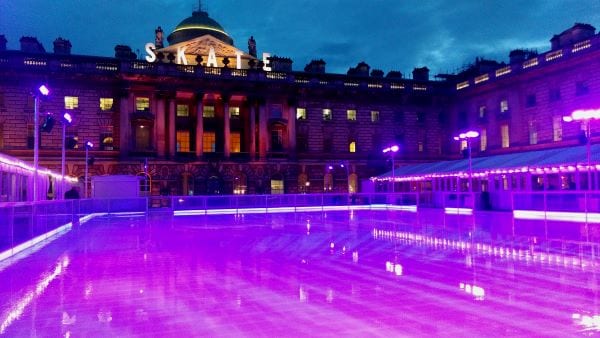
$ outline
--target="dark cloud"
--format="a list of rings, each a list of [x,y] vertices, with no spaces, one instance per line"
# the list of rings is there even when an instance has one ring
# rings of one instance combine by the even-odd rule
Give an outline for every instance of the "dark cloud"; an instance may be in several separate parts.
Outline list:
[[[453,71],[477,57],[484,57],[505,61],[510,50],[516,48],[535,48],[543,51],[549,49],[549,39],[579,21],[596,25],[600,22],[600,0],[530,0],[526,2],[517,1],[427,0],[306,0],[288,1],[256,0],[248,3],[231,0],[206,0],[202,2],[211,14],[230,34],[239,48],[246,49],[246,41],[251,34],[256,38],[259,50],[294,59],[294,69],[303,69],[305,64],[313,59],[324,59],[330,72],[344,73],[362,60],[385,71],[398,70],[409,74],[413,67],[427,66],[435,73]],[[20,36],[37,36],[47,50],[51,50],[53,40],[60,36],[71,40],[74,54],[112,55],[115,44],[128,44],[135,50],[142,49],[145,42],[152,41],[154,28],[159,25],[168,33],[182,20],[190,15],[197,1],[165,0],[68,0],[56,1],[26,0],[18,1],[0,0],[0,34],[6,34],[10,49],[17,49]]]

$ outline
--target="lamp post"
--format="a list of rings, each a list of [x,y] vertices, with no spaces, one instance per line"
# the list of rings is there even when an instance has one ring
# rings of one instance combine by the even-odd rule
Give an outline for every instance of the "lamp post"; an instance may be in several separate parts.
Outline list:
[[[396,192],[395,191],[395,155],[399,150],[399,146],[397,145],[393,145],[382,150],[384,154],[391,153],[392,167],[392,193]]]
[[[468,161],[468,167],[469,187],[469,192],[473,192],[472,185],[472,154],[471,139],[479,137],[479,132],[471,130],[454,137],[454,140],[459,141],[463,141],[464,139],[467,143]]]
[[[64,113],[62,121],[62,141],[61,164],[61,174],[62,178],[61,191],[61,195],[64,199],[65,181],[66,156],[66,127],[72,123],[72,116],[68,113]]]
[[[585,128],[586,144],[587,166],[587,177],[588,179],[587,190],[592,190],[591,167],[591,120],[596,120],[600,119],[600,109],[587,109],[585,110],[581,109],[574,111],[569,115],[563,117],[563,121],[568,122],[579,121],[584,124]]]
[[[38,88],[38,92],[34,93],[34,153],[33,158],[34,172],[33,193],[33,197],[32,199],[34,202],[38,200],[38,178],[39,156],[39,124],[40,94],[43,96],[48,96],[50,91],[46,85],[42,85]]]
[[[89,160],[88,155],[89,149],[93,148],[93,143],[89,141],[88,140],[85,144],[85,167],[84,186],[84,198],[88,198],[88,172]]]
[[[347,184],[347,191],[349,195],[351,193],[350,188],[349,163],[347,162],[342,162],[341,164],[340,162],[340,167],[346,170]]]

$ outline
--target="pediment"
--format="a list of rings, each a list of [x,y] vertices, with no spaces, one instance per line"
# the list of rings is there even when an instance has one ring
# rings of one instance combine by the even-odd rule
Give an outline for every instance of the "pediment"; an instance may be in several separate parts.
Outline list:
[[[178,48],[185,48],[185,54],[197,55],[208,56],[211,46],[214,50],[216,55],[220,57],[224,57],[226,56],[232,58],[236,57],[236,53],[242,53],[242,58],[253,58],[252,56],[239,49],[220,40],[208,34],[196,38],[169,46],[156,51],[157,53],[161,52],[165,54],[172,53],[176,55]]]

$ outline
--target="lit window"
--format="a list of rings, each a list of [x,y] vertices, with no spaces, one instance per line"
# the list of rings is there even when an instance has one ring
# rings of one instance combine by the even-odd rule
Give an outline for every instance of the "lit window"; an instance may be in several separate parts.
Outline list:
[[[176,133],[176,151],[179,152],[190,152],[190,132],[188,131],[178,130]]]
[[[460,150],[461,152],[465,150],[466,148],[467,150],[468,144],[467,140],[463,139],[462,141],[461,139],[460,146]]]
[[[323,120],[327,121],[332,120],[332,113],[331,109],[323,109]]]
[[[529,141],[531,145],[534,145],[538,143],[538,135],[537,126],[535,122],[536,121],[530,121],[529,124]]]
[[[487,130],[485,129],[481,129],[480,132],[480,151],[486,151],[487,149]]]
[[[379,120],[379,111],[371,111],[371,122],[378,122]]]
[[[233,153],[239,153],[241,150],[241,137],[240,133],[231,133],[230,136],[230,152]]]
[[[215,152],[216,150],[216,142],[215,133],[213,132],[204,132],[203,137],[203,152],[208,152],[206,153]]]
[[[136,97],[136,111],[149,111],[150,105],[150,99],[147,97]]]
[[[114,150],[113,145],[114,141],[113,136],[113,127],[111,126],[106,126],[104,128],[100,134],[100,149],[103,150]]]
[[[205,105],[203,108],[203,117],[206,118],[214,118],[215,116],[215,107],[210,105]]]
[[[112,110],[114,101],[113,98],[100,98],[100,107],[101,111],[108,111]]]
[[[553,119],[553,141],[561,141],[563,136],[562,127],[562,117],[558,116],[554,116]]]
[[[299,120],[305,120],[307,119],[307,115],[306,108],[297,108],[296,111],[296,119]]]
[[[480,107],[479,105],[479,117],[480,119],[484,119],[486,118],[487,108],[485,105],[481,105]]]
[[[509,109],[508,100],[506,99],[504,99],[500,101],[500,112],[503,113],[508,111]]]
[[[72,96],[66,96],[64,97],[65,109],[66,109],[70,110],[78,108],[78,97]]]
[[[355,110],[347,110],[347,120],[352,121],[356,121],[357,117],[357,111]]]
[[[229,111],[230,117],[239,117],[240,115],[240,107],[229,107]]]
[[[351,153],[355,153],[356,151],[356,143],[355,141],[351,141],[349,145],[349,152]]]
[[[176,109],[176,116],[179,117],[189,117],[189,106],[184,104],[177,104]]]
[[[278,180],[272,179],[271,182],[271,194],[283,194],[284,192],[284,181],[282,180]]]
[[[423,152],[424,150],[424,143],[422,142],[418,142],[418,152]]]
[[[501,126],[501,147],[503,148],[507,148],[510,146],[509,131],[509,126],[506,124],[502,125]]]

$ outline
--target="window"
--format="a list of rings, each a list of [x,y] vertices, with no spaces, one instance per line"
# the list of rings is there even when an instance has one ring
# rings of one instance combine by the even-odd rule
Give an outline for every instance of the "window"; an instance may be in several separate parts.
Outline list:
[[[324,109],[322,110],[323,116],[323,120],[326,121],[330,121],[332,118],[332,113],[331,109]]]
[[[100,150],[112,150],[114,149],[113,128],[112,126],[108,126],[104,127],[100,134]]]
[[[357,117],[357,111],[355,110],[347,110],[347,120],[350,121],[356,121]]]
[[[27,127],[27,148],[32,149],[34,148],[34,125],[32,124],[28,124]]]
[[[351,141],[349,144],[349,152],[351,153],[355,153],[356,151],[356,141]]]
[[[297,108],[296,111],[296,119],[299,120],[305,120],[307,119],[307,115],[306,108]]]
[[[135,151],[147,151],[151,150],[151,141],[152,129],[150,124],[142,122],[138,124],[135,128]]]
[[[147,97],[136,97],[136,102],[135,100],[136,107],[136,111],[149,111],[150,103],[150,99]]]
[[[418,152],[423,152],[424,150],[424,142],[420,141],[418,143]]]
[[[468,141],[465,139],[464,139],[460,141],[460,151],[461,153],[467,149],[468,145]]]
[[[113,105],[114,101],[113,98],[100,98],[100,110],[103,111],[109,111],[113,109]]]
[[[500,112],[503,113],[507,112],[509,109],[508,100],[506,99],[504,99],[500,101]]]
[[[331,153],[333,150],[333,143],[331,135],[327,134],[322,137],[324,137],[323,142],[323,151],[327,153]]]
[[[529,143],[532,145],[534,145],[538,143],[538,136],[537,125],[535,121],[530,121],[529,124]]]
[[[178,130],[176,133],[176,151],[179,152],[190,152],[190,132],[186,130]]]
[[[283,194],[284,192],[284,181],[282,180],[276,179],[272,179],[271,182],[271,194]]]
[[[230,152],[233,153],[237,153],[241,152],[241,136],[239,132],[235,132],[230,134]]]
[[[501,126],[501,147],[503,148],[507,148],[510,146],[509,131],[509,126],[506,124],[502,125]]]
[[[526,107],[534,107],[536,104],[536,96],[535,94],[531,94],[526,96]]]
[[[563,120],[561,116],[554,116],[553,119],[553,141],[561,141],[562,139],[562,122]]]
[[[478,110],[479,114],[479,118],[482,119],[488,118],[487,117],[487,107],[484,105],[480,105]]]
[[[0,149],[4,148],[4,124],[0,124]]]
[[[371,122],[376,123],[374,122],[379,122],[379,111],[371,111]]]
[[[283,151],[283,130],[279,129],[276,129],[271,131],[271,150],[274,151],[278,152],[279,151]]]
[[[459,111],[458,116],[458,122],[457,120],[458,128],[460,129],[464,129],[468,127],[468,113],[465,111]]]
[[[68,110],[72,110],[78,108],[78,97],[72,96],[65,96],[64,99],[65,106],[63,107]]]
[[[560,100],[561,98],[561,93],[559,88],[554,88],[549,90],[549,101],[551,102],[555,102]]]
[[[207,105],[203,106],[203,117],[206,118],[214,118],[215,116],[215,107],[211,105]]]
[[[203,137],[203,152],[212,153],[216,152],[216,140],[215,133],[213,132],[204,132]]]
[[[585,95],[589,93],[589,88],[586,82],[581,81],[577,81],[579,82],[576,82],[576,96],[578,96]]]
[[[485,129],[481,129],[480,132],[480,151],[482,151],[482,152],[487,150],[487,130]]]
[[[229,107],[229,113],[230,117],[234,117],[238,118],[240,115],[240,107],[233,106],[235,107]]]
[[[79,147],[79,138],[77,133],[75,132],[67,132],[65,136],[65,148],[68,149],[78,149]],[[101,148],[101,150],[113,150],[111,149],[103,149]],[[102,142],[100,142],[100,147],[103,147],[102,146]],[[101,136],[102,138],[102,134],[101,132]]]
[[[5,100],[4,93],[2,92],[0,92],[0,108],[4,108],[5,106]]]
[[[177,104],[176,109],[176,116],[179,117],[189,117],[189,106],[185,104]]]

